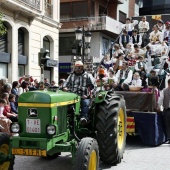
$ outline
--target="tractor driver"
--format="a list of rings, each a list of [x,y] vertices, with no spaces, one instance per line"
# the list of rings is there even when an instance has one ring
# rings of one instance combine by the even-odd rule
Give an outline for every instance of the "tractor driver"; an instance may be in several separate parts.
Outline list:
[[[95,80],[92,75],[86,72],[85,69],[85,65],[80,61],[76,61],[74,66],[73,67],[74,70],[73,73],[71,73],[65,82],[63,86],[63,91],[68,91],[68,90],[81,96],[81,118],[80,120],[82,124],[86,124],[88,120],[88,114],[90,102],[90,97],[91,91],[95,86]]]

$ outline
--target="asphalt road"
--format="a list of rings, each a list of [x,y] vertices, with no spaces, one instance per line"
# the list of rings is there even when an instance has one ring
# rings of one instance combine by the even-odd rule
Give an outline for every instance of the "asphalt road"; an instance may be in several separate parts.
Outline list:
[[[107,165],[101,162],[100,163],[100,170],[169,170],[170,168],[170,144],[164,144],[157,147],[152,147],[144,145],[138,137],[131,137],[127,139],[126,151],[125,149],[124,157],[121,163],[113,166],[114,165]],[[69,153],[65,153],[56,159],[50,160],[43,159],[38,157],[16,156],[14,170],[72,170],[72,163],[71,154]]]

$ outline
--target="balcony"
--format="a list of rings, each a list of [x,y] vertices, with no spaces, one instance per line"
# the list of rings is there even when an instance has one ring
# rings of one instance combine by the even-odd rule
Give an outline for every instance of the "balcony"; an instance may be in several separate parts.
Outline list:
[[[22,2],[29,6],[38,10],[40,10],[40,0],[17,0]]]
[[[41,9],[42,1],[40,0],[0,0],[0,4],[1,6],[6,8],[12,11],[18,15],[15,16],[17,16],[21,13],[25,15],[25,16],[32,17],[40,16],[42,11]]]
[[[108,16],[99,16],[97,17],[90,17],[72,18],[68,18],[60,19],[60,20],[63,25],[61,29],[60,28],[60,32],[70,32],[74,31],[76,27],[81,27],[83,25],[89,29],[89,30],[94,31],[105,31],[116,34],[120,34],[120,33],[122,29],[122,23]]]
[[[117,0],[118,4],[124,4],[124,1],[126,0]]]

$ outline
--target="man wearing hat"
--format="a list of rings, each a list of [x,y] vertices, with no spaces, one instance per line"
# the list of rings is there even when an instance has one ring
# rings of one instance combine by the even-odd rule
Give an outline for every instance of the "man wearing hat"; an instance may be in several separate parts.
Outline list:
[[[117,78],[119,83],[118,84],[114,84],[114,89],[117,91],[128,91],[129,89],[129,84],[131,83],[133,74],[133,71],[129,68],[128,63],[129,62],[123,61],[122,69],[120,71],[119,69],[117,73],[116,74],[116,78]]]
[[[92,75],[86,72],[85,69],[85,65],[81,62],[83,61],[76,61],[74,67],[73,67],[74,69],[73,74],[72,72],[64,83],[63,88],[64,91],[68,91],[69,90],[74,93],[79,94],[77,95],[81,96],[81,118],[80,120],[82,124],[86,124],[88,120],[88,114],[90,102],[90,95],[91,91],[95,86],[95,80]]]
[[[135,67],[135,71],[139,73],[141,76],[141,73],[146,73],[147,69],[147,66],[144,61],[144,57],[142,56],[137,57],[140,59],[136,62]]]

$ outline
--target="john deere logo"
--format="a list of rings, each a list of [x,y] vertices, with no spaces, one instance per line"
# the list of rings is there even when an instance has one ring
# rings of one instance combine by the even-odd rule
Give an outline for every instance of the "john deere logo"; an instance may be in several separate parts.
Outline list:
[[[28,110],[28,117],[37,117],[38,116],[37,109],[31,108],[29,109]]]

